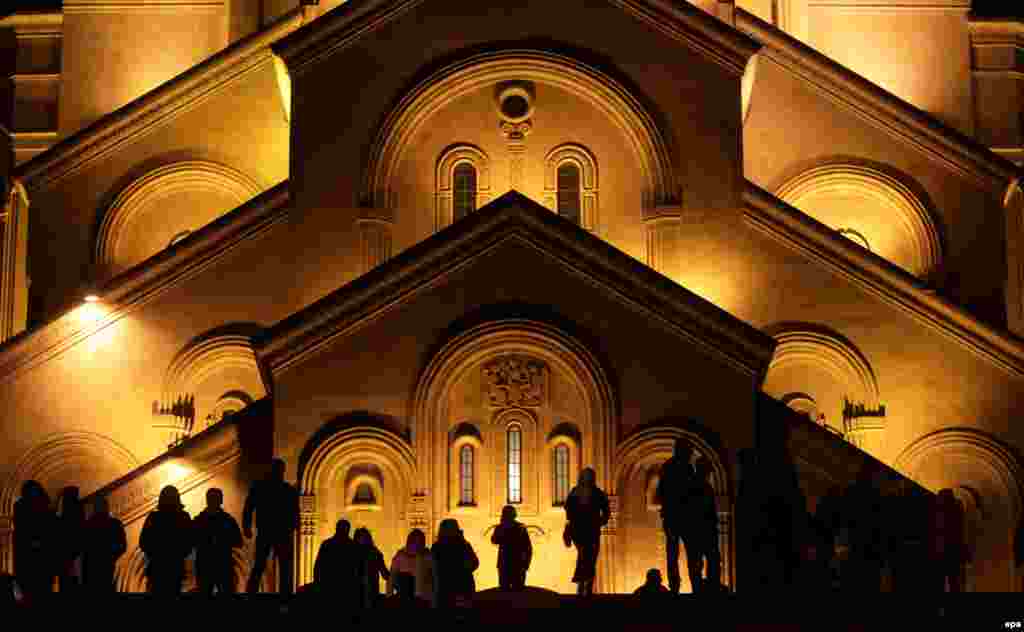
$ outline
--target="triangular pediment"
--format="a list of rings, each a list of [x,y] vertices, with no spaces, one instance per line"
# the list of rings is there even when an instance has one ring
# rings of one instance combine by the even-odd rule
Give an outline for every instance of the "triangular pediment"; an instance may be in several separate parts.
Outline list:
[[[518,192],[510,191],[482,208],[268,329],[256,343],[258,357],[272,376],[288,370],[388,311],[421,297],[450,278],[490,259],[508,257],[506,269],[513,272],[526,256],[545,259],[552,274],[566,274],[578,287],[599,291],[636,313],[638,326],[660,327],[687,341],[701,352],[761,381],[775,349],[775,340]],[[575,310],[584,306],[566,305]]]
[[[439,9],[450,11],[450,0],[350,0],[274,44],[272,49],[285,61],[291,73],[300,73],[374,33],[378,29],[425,4],[438,3]],[[608,4],[619,8],[626,14],[665,34],[688,49],[721,66],[736,76],[742,75],[749,59],[760,47],[753,39],[688,3],[668,0],[607,0]],[[509,7],[501,18],[515,25],[514,10]],[[381,41],[380,46],[390,46],[389,41]]]

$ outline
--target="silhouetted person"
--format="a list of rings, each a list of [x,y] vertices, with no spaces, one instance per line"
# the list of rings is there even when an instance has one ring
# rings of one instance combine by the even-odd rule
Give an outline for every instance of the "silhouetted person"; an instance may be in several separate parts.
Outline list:
[[[667,567],[670,592],[676,593],[680,591],[681,581],[679,569],[679,546],[681,541],[686,549],[688,573],[693,591],[697,592],[700,578],[700,559],[696,546],[690,541],[695,512],[694,497],[699,487],[694,469],[690,462],[693,450],[683,439],[676,439],[672,457],[662,465],[656,495],[661,505],[661,514],[666,545]]]
[[[28,600],[36,599],[52,592],[54,578],[56,570],[52,548],[56,545],[57,529],[57,520],[51,506],[50,498],[41,484],[33,480],[23,483],[20,499],[14,503],[14,559],[15,575],[18,586]]]
[[[116,592],[114,581],[116,562],[125,553],[127,546],[125,530],[121,521],[110,514],[108,502],[105,496],[97,495],[93,501],[93,513],[85,523],[84,548],[82,560],[84,585],[92,595],[108,595]]]
[[[167,596],[180,594],[185,573],[185,561],[191,552],[194,544],[191,518],[185,510],[176,487],[167,485],[161,490],[156,511],[149,514],[144,523],[140,536],[140,547],[148,561],[146,572],[149,584],[149,593]]]
[[[843,580],[844,588],[859,592],[880,592],[885,543],[881,526],[883,521],[881,497],[873,482],[871,470],[865,469],[847,492],[845,500],[845,522],[849,529],[849,558]]]
[[[526,575],[530,565],[533,551],[529,533],[524,525],[516,520],[516,509],[511,505],[507,505],[502,510],[501,521],[496,527],[491,538],[491,542],[499,547],[497,564],[500,588],[504,590],[522,590],[526,584]]]
[[[339,605],[341,611],[350,611],[358,606],[360,594],[360,566],[362,557],[358,546],[350,536],[350,523],[346,520],[339,520],[336,524],[335,535],[327,539],[321,544],[314,565],[314,582],[319,593],[331,602]]]
[[[468,607],[475,591],[474,573],[479,566],[479,560],[471,545],[465,538],[456,520],[448,518],[441,521],[436,540],[431,551],[433,563],[434,587],[433,604],[435,608]]]
[[[426,535],[421,529],[413,529],[407,537],[406,545],[393,555],[387,589],[388,595],[397,594],[404,603],[413,603],[419,595],[424,594],[423,587],[417,590],[418,585],[423,582],[423,558],[430,554],[426,546]]]
[[[928,544],[929,522],[931,510],[931,503],[928,497],[914,490],[909,490],[892,497],[890,508],[886,515],[890,525],[890,556],[893,574],[893,592],[922,596],[928,592],[934,583],[929,566]]]
[[[836,541],[840,531],[843,527],[844,519],[842,514],[843,508],[843,499],[841,486],[832,485],[823,497],[818,501],[813,523],[816,528],[819,538],[817,542],[818,547],[816,553],[817,563],[827,571],[828,587],[833,588],[837,587],[839,576],[835,555]]]
[[[247,498],[243,512],[243,527],[246,539],[252,537],[253,512],[256,512],[257,533],[253,566],[247,584],[247,592],[252,593],[258,592],[260,582],[269,556],[272,550],[277,560],[280,577],[280,594],[291,594],[294,548],[293,534],[299,525],[300,518],[298,493],[294,486],[284,481],[285,463],[282,459],[273,459],[269,477],[254,484]]]
[[[390,573],[385,563],[383,554],[374,544],[371,533],[367,528],[361,527],[355,531],[354,540],[359,547],[360,557],[359,578],[362,591],[362,606],[368,608],[375,607],[380,599],[380,581],[382,577],[386,582],[390,577]]]
[[[237,521],[229,514],[223,510],[223,491],[217,488],[210,488],[206,494],[207,507],[195,519],[193,524],[196,546],[196,568],[201,594],[212,595],[216,591],[222,594],[232,594],[236,593],[233,572],[233,549],[242,547],[242,537]]]
[[[662,597],[670,594],[669,589],[663,585],[661,571],[656,568],[652,568],[647,571],[645,583],[633,592],[634,595],[647,598],[654,597]]]
[[[964,565],[969,558],[964,536],[964,517],[962,507],[950,489],[943,489],[934,497],[929,530],[929,557],[933,580],[936,582],[933,591],[945,593],[947,580],[950,592],[962,592],[963,588],[961,579]]]
[[[60,592],[66,594],[73,593],[79,590],[82,584],[81,556],[83,551],[83,534],[85,522],[85,512],[80,497],[80,489],[76,486],[69,486],[62,489],[60,501],[60,516],[58,522],[59,543],[56,550]]]
[[[600,544],[601,529],[607,524],[610,518],[610,506],[608,496],[596,485],[596,472],[591,468],[585,468],[580,473],[577,484],[570,492],[565,503],[567,518],[566,534],[567,544],[572,543],[577,547],[577,560],[572,581],[578,585],[577,594],[585,596],[592,595]]]
[[[718,517],[714,490],[709,480],[711,469],[710,461],[702,457],[695,462],[696,492],[692,499],[694,510],[688,543],[688,561],[690,544],[695,548],[697,583],[692,584],[694,592],[704,592],[720,590],[720,554],[718,542]],[[706,580],[701,579],[701,571],[706,560],[707,576]],[[691,570],[690,575],[692,582],[695,573]]]

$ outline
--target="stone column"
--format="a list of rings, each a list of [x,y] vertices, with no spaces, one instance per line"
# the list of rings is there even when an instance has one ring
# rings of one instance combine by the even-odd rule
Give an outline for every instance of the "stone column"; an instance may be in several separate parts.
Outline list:
[[[300,495],[300,527],[298,537],[299,541],[296,550],[296,573],[294,574],[297,587],[313,582],[313,571],[317,549],[316,537],[318,520],[315,495],[309,493]]]
[[[0,572],[11,574],[13,575],[13,519],[8,516],[0,516]]]
[[[1024,191],[1019,180],[1015,180],[1008,188],[1003,201],[1006,231],[1007,280],[1005,287],[1008,329],[1018,335],[1024,335]]]
[[[619,498],[615,495],[609,495],[610,517],[608,524],[603,527],[601,533],[599,561],[597,572],[596,593],[605,594],[614,594],[617,590],[617,575],[619,566],[616,543],[617,537],[617,526],[619,514]]]
[[[14,181],[0,216],[0,342],[7,340],[25,329],[27,316],[28,290],[28,281],[26,265],[28,213],[29,203],[27,192],[18,181]]]
[[[645,259],[648,266],[666,276],[671,276],[676,263],[677,251],[681,233],[681,217],[677,214],[657,214],[645,218]]]
[[[392,250],[392,222],[388,219],[363,217],[357,220],[357,225],[359,230],[361,255],[360,264],[360,273],[363,274],[384,263],[391,258]]]

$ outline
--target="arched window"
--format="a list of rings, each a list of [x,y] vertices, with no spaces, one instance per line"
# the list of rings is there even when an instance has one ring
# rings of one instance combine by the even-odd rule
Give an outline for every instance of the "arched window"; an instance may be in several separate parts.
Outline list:
[[[564,444],[558,444],[553,451],[553,480],[554,484],[553,497],[553,504],[559,506],[563,506],[569,492],[569,464],[570,454],[569,447]]]
[[[518,426],[510,426],[507,432],[507,495],[509,504],[518,504],[522,502],[522,429]]]
[[[477,175],[476,169],[471,163],[463,162],[457,165],[453,172],[453,215],[454,221],[458,221],[476,209]]]
[[[580,171],[578,166],[571,162],[565,162],[557,168],[557,213],[579,225],[581,221]]]
[[[372,505],[376,504],[376,500],[372,486],[368,483],[364,482],[358,485],[352,500],[352,505]]]
[[[460,496],[459,505],[466,506],[470,506],[475,504],[474,488],[474,453],[472,445],[463,445],[460,451],[459,457],[460,479]]]
[[[582,145],[569,143],[553,148],[545,158],[544,177],[544,194],[545,206],[590,231],[596,231],[598,224],[598,178],[596,158]]]

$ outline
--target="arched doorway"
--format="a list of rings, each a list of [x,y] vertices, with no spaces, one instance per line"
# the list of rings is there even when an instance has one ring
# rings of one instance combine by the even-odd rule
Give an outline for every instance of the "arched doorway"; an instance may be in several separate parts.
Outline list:
[[[353,530],[363,526],[370,530],[376,545],[388,560],[404,544],[410,525],[407,521],[407,507],[415,474],[415,460],[408,442],[394,431],[366,425],[351,425],[314,438],[306,448],[299,467],[302,519],[297,558],[297,581],[300,586],[312,581],[315,558],[321,542],[334,534],[336,522],[341,519],[349,520]]]
[[[413,403],[413,437],[419,468],[415,491],[424,499],[422,519],[433,528],[444,518],[456,518],[482,562],[476,576],[478,590],[497,586],[496,549],[489,537],[506,503],[516,506],[519,518],[531,532],[535,554],[527,579],[528,584],[562,592],[574,591],[571,577],[576,553],[560,542],[566,518],[559,491],[573,484],[580,468],[590,466],[598,472],[598,484],[611,494],[611,455],[616,425],[614,395],[600,362],[586,345],[553,325],[527,319],[510,319],[478,325],[452,338],[430,361],[421,376]],[[611,565],[599,569],[599,591],[615,592],[615,574]],[[614,560],[614,516],[602,542],[604,560]],[[463,485],[462,472],[480,477],[475,485]],[[473,467],[461,467],[463,454],[472,454]],[[464,497],[463,488],[475,490],[471,497]]]
[[[619,565],[621,584],[627,592],[643,584],[648,568],[658,568],[667,579],[665,542],[660,515],[654,492],[657,485],[661,465],[671,457],[676,439],[682,439],[694,448],[694,460],[699,457],[707,458],[712,465],[711,484],[715,491],[719,520],[719,549],[721,553],[721,581],[728,586],[734,585],[734,566],[732,522],[733,504],[732,484],[719,443],[708,432],[699,428],[660,424],[634,433],[623,442],[615,454],[615,492],[621,500],[621,522],[618,535],[621,561]],[[682,581],[681,593],[692,592],[687,572],[685,555],[681,546],[679,564]]]

